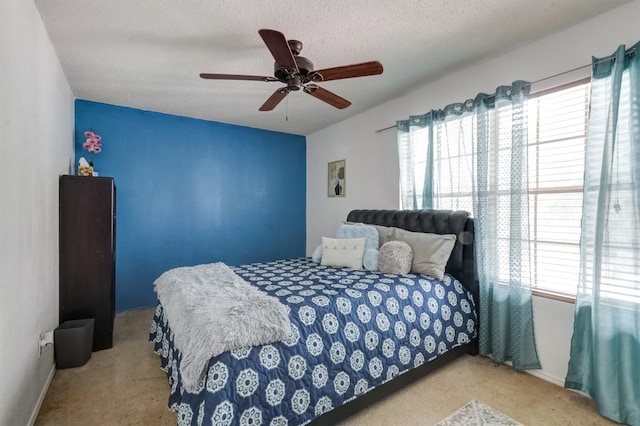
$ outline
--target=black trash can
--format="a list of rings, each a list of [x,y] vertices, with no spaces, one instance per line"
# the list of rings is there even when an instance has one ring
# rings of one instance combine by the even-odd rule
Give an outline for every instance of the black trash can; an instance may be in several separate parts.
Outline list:
[[[94,328],[95,319],[83,319],[66,321],[54,330],[54,341],[56,368],[61,369],[77,367],[84,365],[91,357],[92,351]]]

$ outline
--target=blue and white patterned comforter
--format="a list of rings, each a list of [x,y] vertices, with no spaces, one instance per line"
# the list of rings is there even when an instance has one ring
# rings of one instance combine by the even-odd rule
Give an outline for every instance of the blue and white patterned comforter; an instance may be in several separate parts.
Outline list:
[[[308,423],[312,419],[453,348],[469,342],[476,334],[476,313],[472,296],[459,282],[448,275],[441,281],[420,275],[393,275],[317,265],[307,258],[231,267],[237,274],[290,307],[291,333],[286,341],[255,347],[236,349],[211,359],[196,394],[187,393],[182,387],[179,372],[181,355],[173,343],[173,335],[161,305],[157,306],[151,327],[150,338],[168,376],[171,389],[168,406],[178,413],[178,425],[295,425]]]

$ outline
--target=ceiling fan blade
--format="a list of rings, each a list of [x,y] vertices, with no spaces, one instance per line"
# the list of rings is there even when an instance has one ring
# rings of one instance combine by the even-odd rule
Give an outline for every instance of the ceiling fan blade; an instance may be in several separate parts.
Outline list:
[[[291,70],[298,73],[298,67],[285,37],[281,32],[267,29],[262,29],[258,31],[264,42],[270,51],[276,62],[280,66]]]
[[[221,74],[201,73],[200,77],[204,79],[227,80],[241,80],[264,81],[266,82],[271,81],[278,81],[278,79],[274,77],[264,76],[243,75],[227,74]]]
[[[275,91],[259,109],[259,111],[271,111],[288,95],[289,91],[285,86]]]
[[[351,102],[339,96],[334,93],[314,84],[309,84],[304,87],[304,91],[312,96],[329,104],[339,109],[343,109],[351,105]]]
[[[368,62],[343,66],[314,71],[312,79],[315,81],[327,81],[374,75],[382,74],[383,70],[383,67],[381,63],[377,61]]]

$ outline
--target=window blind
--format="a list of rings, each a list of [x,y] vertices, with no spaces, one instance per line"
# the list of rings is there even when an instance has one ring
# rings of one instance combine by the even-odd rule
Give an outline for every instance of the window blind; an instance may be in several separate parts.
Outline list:
[[[580,254],[579,249],[581,226],[584,169],[590,82],[583,80],[578,83],[532,96],[529,101],[529,192],[532,273],[533,287],[544,290],[575,295],[580,271]]]

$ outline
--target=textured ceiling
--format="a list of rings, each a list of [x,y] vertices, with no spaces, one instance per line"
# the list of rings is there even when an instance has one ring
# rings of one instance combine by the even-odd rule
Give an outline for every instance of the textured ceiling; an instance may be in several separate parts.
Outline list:
[[[306,135],[409,92],[414,88],[451,70],[523,45],[628,2],[620,0],[408,0],[397,2],[387,0],[253,1],[151,0],[35,0],[73,92],[77,98],[142,109],[290,133]],[[280,30],[287,39],[298,39],[304,44],[301,55],[313,60],[316,70],[378,59],[385,67],[382,75],[326,82],[319,85],[353,102],[349,108],[339,110],[300,91],[289,94],[272,112],[259,112],[258,108],[282,84],[277,82],[206,80],[198,78],[201,72],[272,76],[274,60],[257,32],[261,28]]]

